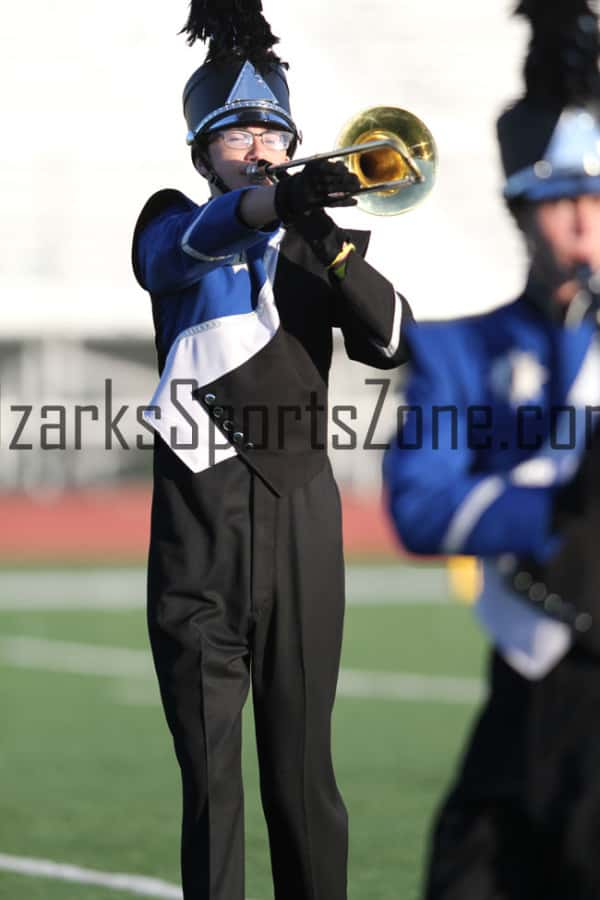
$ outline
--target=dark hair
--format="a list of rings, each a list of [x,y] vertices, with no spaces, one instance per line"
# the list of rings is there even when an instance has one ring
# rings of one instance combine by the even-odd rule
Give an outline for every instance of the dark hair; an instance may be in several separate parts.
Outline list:
[[[191,146],[191,158],[194,168],[199,172],[198,164],[202,164],[205,168],[208,160],[208,147],[210,142],[208,134],[202,134],[195,138]]]

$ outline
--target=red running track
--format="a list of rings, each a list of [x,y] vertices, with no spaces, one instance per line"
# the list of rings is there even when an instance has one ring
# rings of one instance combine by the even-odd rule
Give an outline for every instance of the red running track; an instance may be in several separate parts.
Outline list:
[[[0,561],[5,564],[35,562],[139,562],[144,560],[147,547],[151,491],[148,485],[129,485],[100,489],[90,489],[53,495],[31,496],[14,493],[0,495]],[[347,555],[383,559],[399,555],[399,549],[385,517],[380,497],[362,498],[345,495],[343,500],[344,543]]]

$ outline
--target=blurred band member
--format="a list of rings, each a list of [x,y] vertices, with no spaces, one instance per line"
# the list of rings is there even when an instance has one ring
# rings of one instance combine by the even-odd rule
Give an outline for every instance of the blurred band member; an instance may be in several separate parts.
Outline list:
[[[452,789],[436,819],[424,895],[427,900],[597,900],[600,896],[600,453],[593,415],[600,409],[600,359],[597,336],[600,257],[600,85],[598,73],[598,21],[587,0],[523,0],[517,11],[532,20],[533,36],[525,68],[526,94],[500,117],[498,131],[506,178],[505,197],[526,242],[531,269],[520,298],[488,315],[412,328],[407,337],[414,360],[408,387],[409,415],[384,463],[390,508],[398,533],[408,548],[422,554],[474,554],[482,558],[483,587],[475,610],[493,646],[490,674],[490,695],[477,722]],[[447,410],[436,421],[435,407]]]
[[[161,379],[147,416],[156,433],[148,595],[149,632],[166,718],[172,734],[183,785],[182,872],[184,900],[244,900],[244,839],[241,740],[242,709],[252,685],[263,806],[268,826],[276,900],[345,900],[347,893],[347,813],[334,778],[330,742],[330,721],[338,674],[344,606],[344,580],[339,497],[326,452],[327,384],[332,352],[332,328],[341,327],[349,357],[385,369],[404,361],[403,330],[412,313],[387,280],[363,261],[369,234],[338,229],[323,207],[352,205],[359,181],[341,163],[315,162],[276,183],[251,181],[246,168],[259,160],[280,164],[292,156],[301,137],[290,110],[285,66],[272,50],[275,40],[258,2],[212,3],[193,1],[186,29],[190,40],[211,39],[207,59],[186,84],[183,100],[194,167],[210,186],[211,200],[200,204],[175,190],[160,190],[145,205],[135,229],[133,256],[136,277],[151,296]]]

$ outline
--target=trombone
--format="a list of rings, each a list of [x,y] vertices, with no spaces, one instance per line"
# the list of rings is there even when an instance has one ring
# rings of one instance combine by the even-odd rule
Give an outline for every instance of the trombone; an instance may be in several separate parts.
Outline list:
[[[351,119],[342,130],[335,150],[275,165],[250,164],[245,170],[246,174],[259,181],[267,177],[277,180],[278,176],[289,169],[304,165],[313,160],[347,158],[347,166],[358,178],[361,186],[356,195],[359,207],[369,213],[379,215],[396,215],[414,208],[424,200],[433,187],[437,170],[437,150],[433,136],[425,124],[412,113],[398,107],[374,107],[363,111]]]

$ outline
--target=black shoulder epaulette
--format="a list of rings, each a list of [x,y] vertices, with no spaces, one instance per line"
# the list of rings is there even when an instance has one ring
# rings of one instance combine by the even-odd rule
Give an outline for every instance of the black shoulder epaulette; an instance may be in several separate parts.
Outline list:
[[[144,287],[141,280],[136,251],[138,238],[145,227],[154,219],[169,208],[177,208],[189,210],[195,209],[196,205],[180,191],[166,188],[157,192],[149,198],[139,215],[135,227],[132,242],[132,264],[136,280]]]

